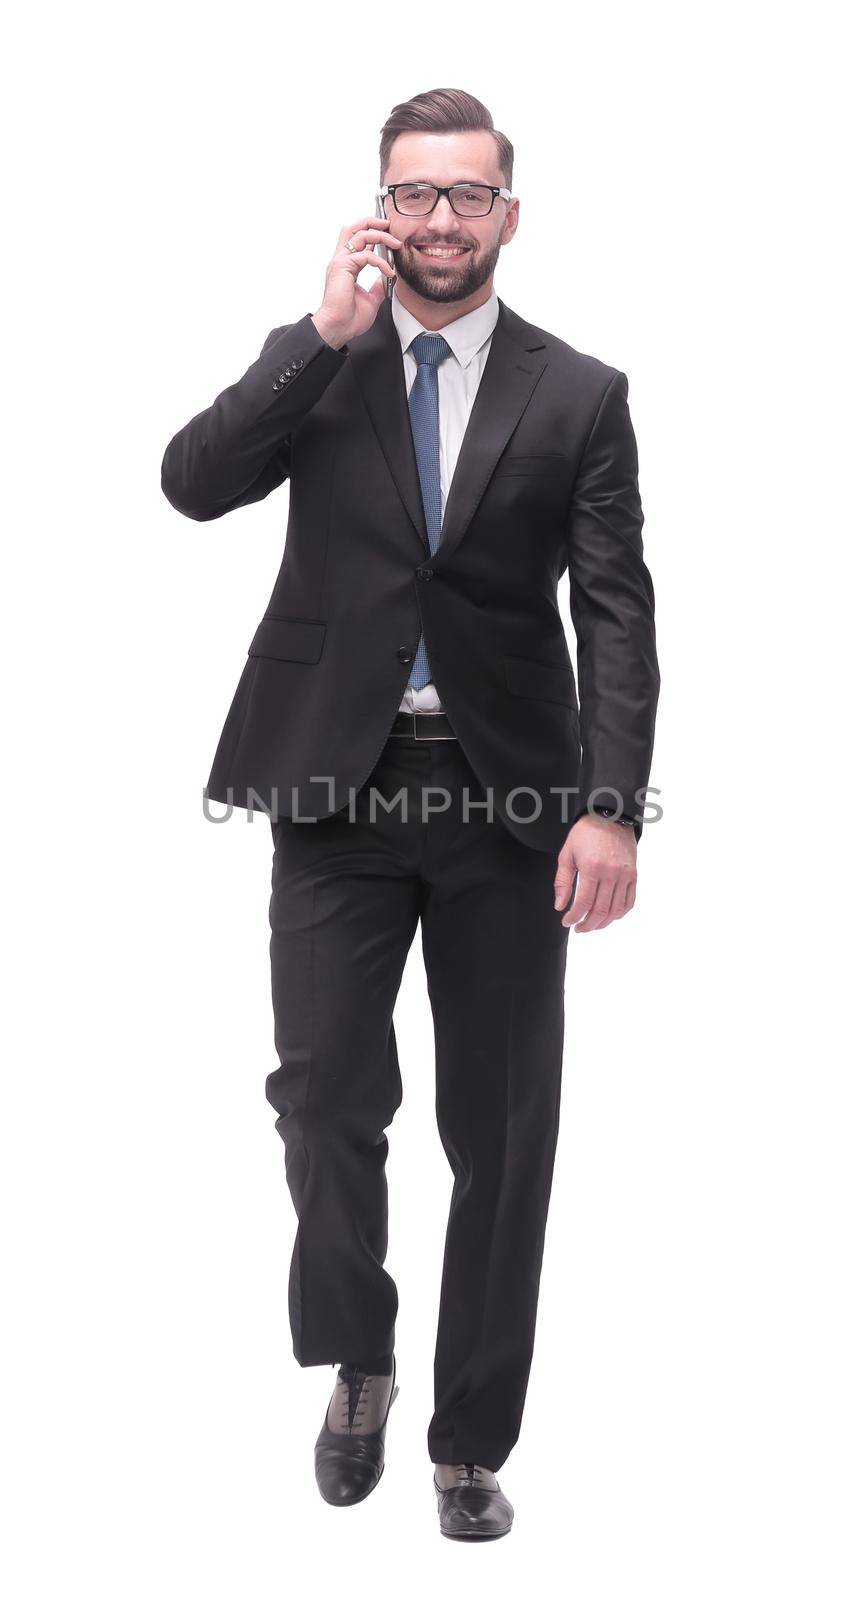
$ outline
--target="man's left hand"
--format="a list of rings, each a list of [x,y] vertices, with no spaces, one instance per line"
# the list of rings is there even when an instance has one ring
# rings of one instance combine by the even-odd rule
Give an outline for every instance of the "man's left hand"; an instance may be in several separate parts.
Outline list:
[[[604,818],[587,815],[580,818],[571,829],[558,858],[558,867],[554,882],[556,910],[568,906],[561,918],[563,926],[573,926],[575,932],[585,932],[603,928],[622,917],[631,909],[635,902],[637,873],[637,843],[633,828]],[[574,901],[568,905],[577,873]]]

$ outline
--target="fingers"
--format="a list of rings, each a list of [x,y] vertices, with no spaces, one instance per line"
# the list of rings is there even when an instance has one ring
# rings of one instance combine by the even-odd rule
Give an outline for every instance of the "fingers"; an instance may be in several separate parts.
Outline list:
[[[619,879],[615,881],[602,880],[600,884],[600,893],[586,927],[575,931],[589,931],[598,927],[603,928],[620,918],[625,913],[625,897],[626,883]]]
[[[580,874],[573,903],[561,919],[564,926],[573,927],[577,934],[604,928],[625,916],[635,903],[636,891],[636,880],[625,873],[615,872],[600,876]]]
[[[396,276],[396,269],[383,257],[378,255],[372,247],[345,253],[340,264],[348,268],[353,268],[354,277],[367,265],[377,266],[384,276]]]
[[[558,860],[558,866],[554,881],[555,910],[567,906],[573,890],[576,867],[572,856],[565,857],[561,854]]]
[[[351,227],[346,227],[341,231],[338,247],[344,249],[347,242],[356,245],[361,241],[372,239],[377,243],[382,242],[388,247],[398,247],[403,241],[390,231],[385,219],[376,219],[360,221]]]
[[[563,925],[569,927],[576,924],[587,916],[593,910],[599,889],[600,879],[579,871],[573,904],[561,919]]]
[[[351,234],[362,228],[371,227],[383,229],[390,225],[390,220],[387,216],[382,217],[365,215],[346,225],[341,231],[340,237],[341,241],[351,236]]]
[[[378,226],[357,226],[353,229],[343,228],[338,249],[339,264],[348,267],[355,279],[366,265],[375,265],[384,277],[392,278],[396,277],[396,269],[384,256],[376,251],[373,244],[383,244],[385,248],[398,246],[403,242]],[[347,243],[353,247],[346,250]]]

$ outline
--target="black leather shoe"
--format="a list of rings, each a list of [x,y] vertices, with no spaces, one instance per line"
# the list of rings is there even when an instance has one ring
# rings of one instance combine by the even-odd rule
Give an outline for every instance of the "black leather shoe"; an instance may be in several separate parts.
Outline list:
[[[390,1408],[399,1391],[395,1381],[395,1357],[390,1375],[368,1375],[348,1363],[340,1366],[334,1391],[315,1445],[315,1474],[319,1490],[327,1503],[338,1506],[353,1505],[365,1499],[377,1485],[384,1469],[386,1423]]]
[[[499,1538],[510,1531],[514,1514],[512,1505],[500,1489],[493,1472],[474,1463],[436,1464],[434,1478],[441,1533],[450,1539],[490,1539]]]

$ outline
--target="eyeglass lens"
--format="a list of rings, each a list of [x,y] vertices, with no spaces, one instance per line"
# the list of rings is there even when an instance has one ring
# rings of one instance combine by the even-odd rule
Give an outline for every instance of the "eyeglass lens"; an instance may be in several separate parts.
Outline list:
[[[451,206],[456,215],[469,216],[487,215],[491,211],[494,198],[492,191],[488,186],[463,184],[451,187],[449,198]],[[412,216],[427,215],[434,207],[439,191],[431,185],[417,183],[397,187],[394,196],[396,209],[403,214]]]

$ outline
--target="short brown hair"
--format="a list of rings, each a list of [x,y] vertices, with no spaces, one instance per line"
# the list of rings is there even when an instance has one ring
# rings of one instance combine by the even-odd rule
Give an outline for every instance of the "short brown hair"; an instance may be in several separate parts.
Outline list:
[[[400,134],[413,131],[439,133],[482,131],[491,132],[497,149],[498,164],[503,176],[504,186],[512,188],[514,149],[507,137],[494,128],[492,116],[484,104],[463,89],[441,88],[421,93],[393,108],[381,131],[380,158],[380,181],[383,185],[394,141]]]

